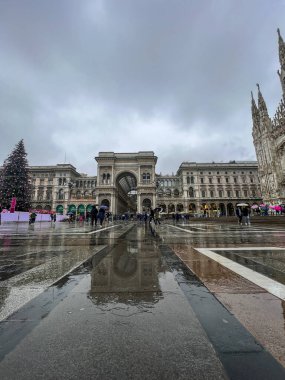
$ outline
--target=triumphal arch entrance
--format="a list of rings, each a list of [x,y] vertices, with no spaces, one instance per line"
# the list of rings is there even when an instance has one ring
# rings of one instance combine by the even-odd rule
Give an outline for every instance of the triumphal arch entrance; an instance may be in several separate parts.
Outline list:
[[[107,205],[113,214],[122,214],[127,212],[132,213],[141,213],[147,208],[155,206],[156,196],[156,190],[155,167],[157,158],[152,151],[144,151],[136,153],[127,153],[99,152],[99,155],[95,158],[98,164],[97,173],[97,194],[96,198],[98,205],[103,204]]]

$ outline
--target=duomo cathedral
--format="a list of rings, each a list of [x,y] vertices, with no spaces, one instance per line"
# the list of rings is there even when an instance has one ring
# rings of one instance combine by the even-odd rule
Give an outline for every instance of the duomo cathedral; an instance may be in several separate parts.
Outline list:
[[[285,203],[285,103],[285,44],[278,28],[279,59],[280,63],[280,68],[277,72],[280,79],[282,91],[282,97],[275,114],[272,120],[269,116],[266,104],[258,85],[258,102],[257,106],[252,94],[252,111],[253,129],[252,134],[257,158],[259,179],[262,197],[265,203]]]

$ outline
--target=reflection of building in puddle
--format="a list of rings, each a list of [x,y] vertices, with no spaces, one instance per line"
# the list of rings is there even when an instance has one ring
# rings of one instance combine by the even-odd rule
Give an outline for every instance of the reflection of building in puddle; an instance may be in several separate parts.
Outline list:
[[[113,300],[126,303],[145,301],[149,301],[153,302],[161,297],[158,278],[158,273],[160,270],[160,261],[157,253],[152,247],[148,245],[146,250],[139,247],[131,242],[123,242],[117,246],[104,258],[97,264],[95,256],[92,262],[91,285],[90,296],[97,303],[104,303]]]

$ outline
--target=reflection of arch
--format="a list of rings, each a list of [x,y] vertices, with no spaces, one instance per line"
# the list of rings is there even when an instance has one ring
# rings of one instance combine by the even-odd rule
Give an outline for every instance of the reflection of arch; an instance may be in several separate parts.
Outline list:
[[[42,206],[41,205],[37,205],[36,208],[36,210],[42,210]]]
[[[168,207],[168,212],[170,213],[171,212],[175,212],[175,208],[174,204],[169,204]]]
[[[146,209],[151,207],[151,200],[148,198],[144,198],[142,204],[143,209]]]
[[[51,209],[51,206],[50,205],[46,205],[44,209],[48,211],[52,210]]]
[[[210,205],[210,209],[213,210],[217,210],[217,207],[215,203],[211,203]]]
[[[101,203],[101,205],[107,206],[109,209],[110,205],[110,201],[107,199],[103,199]]]
[[[228,216],[233,216],[234,214],[234,208],[232,203],[228,203],[230,204],[227,204],[227,212]]]
[[[124,278],[133,276],[136,273],[138,264],[137,261],[137,257],[132,254],[132,252],[128,252],[128,250],[124,249],[120,255],[116,255],[114,259],[113,265],[114,271],[117,275],[117,276],[122,277]]]
[[[56,213],[63,214],[63,205],[57,205],[56,209]]]

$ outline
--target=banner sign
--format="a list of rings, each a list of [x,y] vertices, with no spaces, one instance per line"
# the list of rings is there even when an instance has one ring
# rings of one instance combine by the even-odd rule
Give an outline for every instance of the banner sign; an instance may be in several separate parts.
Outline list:
[[[15,212],[16,204],[16,197],[13,197],[11,201],[10,212],[10,213],[14,213]]]

